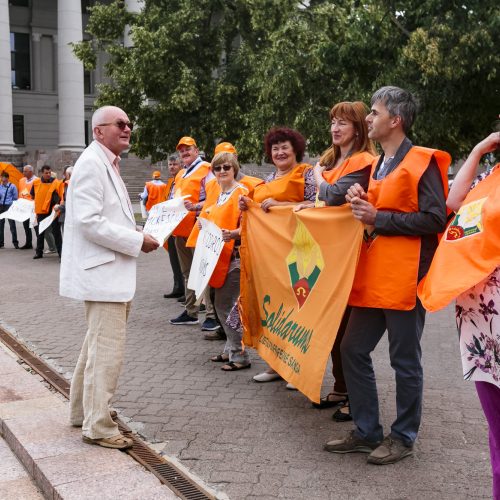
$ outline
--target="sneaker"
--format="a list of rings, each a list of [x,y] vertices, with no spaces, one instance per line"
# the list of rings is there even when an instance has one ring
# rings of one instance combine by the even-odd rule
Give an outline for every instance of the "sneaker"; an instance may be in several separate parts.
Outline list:
[[[292,384],[288,382],[286,385],[286,389],[293,391],[297,391],[298,389]]]
[[[224,332],[220,328],[216,330],[208,332],[209,333],[204,334],[204,339],[207,340],[226,340],[226,336]]]
[[[175,318],[170,320],[170,323],[174,325],[192,325],[197,324],[199,323],[198,319],[189,315],[188,315],[187,311],[183,311],[183,313],[179,315],[179,316]]]
[[[337,453],[341,454],[358,452],[363,453],[370,453],[380,445],[380,442],[370,442],[356,435],[355,431],[351,431],[344,439],[331,440],[324,445],[324,450],[333,453]]]
[[[367,461],[368,463],[380,465],[392,464],[397,462],[404,458],[413,454],[413,445],[408,446],[404,444],[402,440],[395,438],[390,436],[385,437],[381,444],[373,451],[369,454]]]
[[[204,331],[213,331],[218,330],[220,326],[215,319],[209,318],[208,318],[202,323],[201,330]]]
[[[45,249],[43,253],[46,255],[51,254],[57,253],[56,252],[56,250],[47,249],[46,251]]]

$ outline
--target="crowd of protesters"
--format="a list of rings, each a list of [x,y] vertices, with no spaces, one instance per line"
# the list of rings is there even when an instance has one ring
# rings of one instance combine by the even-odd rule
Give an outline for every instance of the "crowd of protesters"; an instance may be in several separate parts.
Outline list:
[[[451,156],[441,150],[413,145],[409,137],[417,112],[417,104],[412,93],[396,87],[383,87],[373,94],[369,108],[361,102],[339,102],[330,111],[332,143],[314,167],[303,161],[307,141],[299,132],[287,127],[272,127],[264,137],[264,149],[275,170],[264,179],[244,175],[240,168],[236,148],[226,141],[216,146],[211,164],[203,158],[194,137],[181,137],[176,147],[177,153],[169,158],[169,179],[164,183],[156,170],[140,196],[146,210],[166,200],[183,197],[188,214],[176,228],[166,244],[174,276],[172,291],[164,297],[184,303],[184,312],[169,321],[173,326],[198,324],[199,305],[192,290],[187,287],[195,248],[203,217],[215,223],[222,229],[225,245],[203,299],[206,315],[201,327],[207,340],[226,339],[225,347],[211,358],[227,373],[251,367],[248,353],[242,346],[242,334],[237,305],[240,285],[239,243],[241,238],[240,218],[252,199],[266,213],[276,206],[292,206],[295,211],[349,204],[353,217],[364,224],[364,239],[349,301],[332,350],[334,386],[314,407],[334,409],[334,421],[353,421],[354,428],[347,436],[326,442],[323,449],[332,453],[366,453],[368,463],[380,465],[392,464],[413,454],[421,420],[423,393],[423,378],[421,342],[426,312],[417,292],[418,284],[428,272],[451,210],[458,212],[471,186],[476,189],[475,177],[481,156],[500,148],[500,133],[493,134],[479,144],[464,165],[448,198],[448,172]],[[495,499],[500,496],[500,381],[500,351],[493,349],[489,356],[489,367],[470,371],[471,356],[466,343],[472,342],[477,331],[465,317],[475,307],[487,320],[483,306],[470,298],[487,289],[490,295],[489,310],[493,310],[499,291],[497,268],[483,277],[484,282],[472,284],[482,290],[460,296],[457,304],[465,354],[469,353],[467,377],[477,382],[477,390],[489,423],[491,458]],[[59,214],[51,226],[57,252],[61,255],[61,224],[71,170],[62,182],[52,178],[50,167],[42,167],[40,180],[34,176],[31,166],[25,166],[21,196],[34,200],[38,224],[54,210]],[[379,416],[379,403],[371,354],[387,330],[389,354],[396,381],[396,415],[388,433],[384,433]],[[116,118],[93,122],[94,138],[103,148],[111,165],[115,165],[133,127],[122,110],[114,107]],[[87,442],[115,448],[126,448],[131,444],[110,424],[105,434],[99,434],[84,418],[85,406],[78,418]],[[7,175],[0,187],[1,208],[4,212],[19,194],[9,186]],[[253,377],[257,383],[271,382],[282,378],[271,368]],[[127,255],[136,257],[141,248],[148,253],[156,248],[144,236]],[[499,346],[500,327],[489,321],[492,346]],[[43,236],[37,233],[35,260],[43,256]],[[15,227],[11,226],[14,247],[19,248]],[[116,136],[105,130],[106,126],[116,126]],[[26,243],[22,248],[32,247],[26,226]],[[108,392],[108,399],[100,406],[106,410],[113,391]],[[382,154],[377,155],[375,142]]]

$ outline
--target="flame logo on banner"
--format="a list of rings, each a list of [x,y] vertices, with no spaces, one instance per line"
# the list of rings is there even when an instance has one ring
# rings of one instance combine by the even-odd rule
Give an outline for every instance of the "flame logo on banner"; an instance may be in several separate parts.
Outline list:
[[[304,305],[320,275],[325,266],[320,247],[314,239],[302,221],[297,218],[297,226],[292,240],[293,246],[291,251],[286,258],[291,284],[299,309]]]

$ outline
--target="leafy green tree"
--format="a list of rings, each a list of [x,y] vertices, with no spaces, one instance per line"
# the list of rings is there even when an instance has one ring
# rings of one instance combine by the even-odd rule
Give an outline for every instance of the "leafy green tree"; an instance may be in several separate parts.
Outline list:
[[[421,112],[411,135],[415,142],[448,150],[455,156],[462,155],[489,130],[500,109],[499,52],[495,45],[500,38],[500,21],[495,0],[335,0],[273,0],[146,0],[144,11],[137,15],[128,14],[120,1],[94,7],[87,28],[94,41],[78,45],[74,50],[89,68],[94,64],[97,49],[109,53],[107,68],[112,83],[100,86],[98,104],[115,103],[122,106],[139,125],[134,140],[134,151],[141,156],[151,155],[153,160],[165,157],[182,135],[193,135],[209,154],[218,139],[230,140],[238,146],[243,160],[262,158],[262,138],[269,126],[282,124],[297,128],[307,137],[309,153],[320,153],[330,142],[328,111],[334,103],[344,100],[363,100],[368,103],[373,90],[383,85],[399,85],[415,92],[421,103]],[[125,24],[132,25],[133,48],[124,48],[120,42]]]

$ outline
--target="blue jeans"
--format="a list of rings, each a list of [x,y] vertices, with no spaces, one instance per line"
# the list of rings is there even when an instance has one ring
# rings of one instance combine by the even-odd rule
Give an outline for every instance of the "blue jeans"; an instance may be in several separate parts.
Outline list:
[[[379,420],[379,404],[376,384],[371,355],[387,328],[388,334],[391,367],[395,370],[397,416],[391,427],[391,436],[401,440],[408,446],[415,441],[421,421],[423,385],[423,372],[421,362],[421,348],[420,343],[425,321],[425,311],[418,299],[415,309],[407,311],[384,309],[353,307],[345,335],[341,344],[342,363],[348,391],[351,411],[358,436],[372,442],[383,440],[383,429]]]

